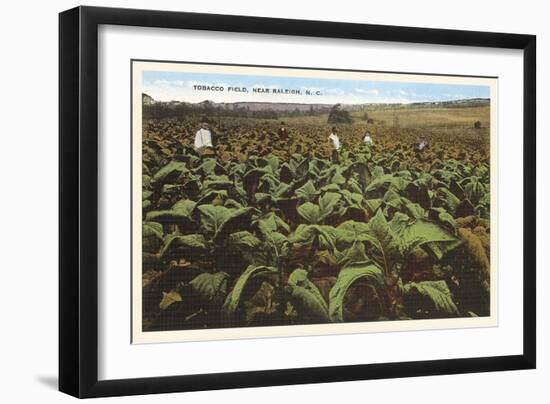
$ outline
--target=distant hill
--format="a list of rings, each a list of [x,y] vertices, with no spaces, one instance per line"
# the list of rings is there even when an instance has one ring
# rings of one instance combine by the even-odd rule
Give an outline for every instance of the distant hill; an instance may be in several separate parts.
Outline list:
[[[255,111],[270,110],[278,112],[289,111],[293,111],[297,110],[302,112],[310,110],[329,110],[332,106],[332,104],[325,104],[287,103],[265,102],[236,102],[234,103],[214,103],[214,106],[219,106],[228,109],[247,109],[250,111]]]
[[[392,109],[415,108],[432,108],[436,107],[451,108],[469,107],[478,106],[486,106],[490,105],[490,98],[473,98],[471,99],[466,99],[443,101],[426,102],[406,103],[372,103],[366,104],[344,105],[344,108],[349,108],[354,111],[363,111],[381,109]]]
[[[231,111],[273,111],[278,113],[285,112],[328,112],[334,104],[309,103],[289,103],[267,102],[248,102],[218,103],[208,100],[197,103],[189,103],[178,101],[172,101],[168,102],[160,101],[156,101],[149,95],[143,93],[142,97],[144,105],[150,105],[165,106],[170,108],[174,108],[178,106],[184,106]],[[402,103],[376,103],[354,104],[342,104],[342,109],[353,111],[366,111],[375,109],[427,108],[440,107],[465,107],[472,106],[489,105],[490,100],[486,98],[474,98],[470,99],[430,102]]]

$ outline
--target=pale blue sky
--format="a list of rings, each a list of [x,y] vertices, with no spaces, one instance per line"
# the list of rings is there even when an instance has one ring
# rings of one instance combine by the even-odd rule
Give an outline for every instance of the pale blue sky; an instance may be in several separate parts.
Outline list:
[[[143,90],[157,100],[166,101],[173,100],[191,102],[199,102],[207,99],[218,102],[260,101],[318,103],[374,103],[378,102],[403,103],[453,100],[475,98],[490,98],[490,90],[488,86],[426,83],[413,83],[389,81],[355,80],[326,79],[279,76],[265,76],[201,73],[145,71],[143,75]],[[299,89],[302,94],[287,95],[268,93],[254,93],[251,89],[260,87],[275,89]],[[194,90],[192,85],[215,86],[223,86],[226,91],[220,92]],[[228,91],[229,87],[244,87],[248,89],[248,93]],[[310,90],[312,95],[306,95],[306,90]]]

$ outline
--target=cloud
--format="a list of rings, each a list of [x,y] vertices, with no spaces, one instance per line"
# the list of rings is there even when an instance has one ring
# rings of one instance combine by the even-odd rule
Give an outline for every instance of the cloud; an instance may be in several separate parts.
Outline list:
[[[325,94],[336,95],[344,95],[346,94],[343,89],[339,88],[328,88],[330,89],[325,89],[324,92]]]
[[[362,94],[374,95],[378,95],[380,94],[379,90],[375,89],[371,89],[355,88],[355,92]]]

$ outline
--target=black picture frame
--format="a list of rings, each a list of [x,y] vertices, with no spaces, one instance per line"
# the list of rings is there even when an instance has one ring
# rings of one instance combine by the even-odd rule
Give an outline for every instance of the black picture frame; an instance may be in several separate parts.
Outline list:
[[[59,268],[59,390],[80,398],[283,385],[495,371],[536,368],[536,90],[536,36],[528,35],[450,30],[253,17],[109,8],[78,7],[59,14]],[[519,355],[473,358],[289,369],[99,381],[98,374],[98,120],[98,28],[100,24],[162,28],[186,29],[380,41],[518,49],[523,51],[524,69],[523,86],[523,163],[524,177],[523,200],[523,353]]]

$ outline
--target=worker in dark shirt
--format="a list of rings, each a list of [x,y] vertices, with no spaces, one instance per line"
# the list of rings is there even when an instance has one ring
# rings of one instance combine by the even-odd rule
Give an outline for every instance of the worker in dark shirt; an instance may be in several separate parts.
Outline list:
[[[279,140],[288,140],[288,130],[286,129],[285,122],[281,122],[281,125],[277,132],[278,134]]]

